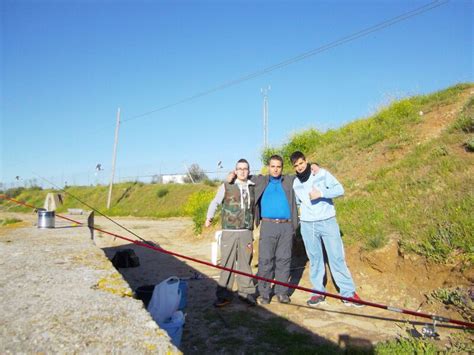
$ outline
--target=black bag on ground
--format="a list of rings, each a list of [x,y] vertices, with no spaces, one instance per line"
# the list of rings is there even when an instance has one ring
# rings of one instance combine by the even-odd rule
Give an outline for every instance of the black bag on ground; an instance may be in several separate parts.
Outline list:
[[[112,259],[112,264],[113,264],[115,268],[121,268],[138,267],[140,264],[138,256],[135,253],[133,249],[125,249],[123,250],[117,251],[113,258]]]

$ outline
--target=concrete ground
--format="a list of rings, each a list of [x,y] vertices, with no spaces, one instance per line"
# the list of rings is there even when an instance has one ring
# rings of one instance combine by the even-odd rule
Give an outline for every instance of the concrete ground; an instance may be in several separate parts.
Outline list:
[[[159,353],[180,353],[178,349],[172,345],[166,332],[158,327],[144,307],[142,302],[133,298],[131,289],[107,258],[103,251],[92,242],[88,227],[75,226],[69,222],[56,219],[56,229],[37,229],[32,218],[23,222],[23,227],[0,227],[0,308],[0,354],[19,353]]]

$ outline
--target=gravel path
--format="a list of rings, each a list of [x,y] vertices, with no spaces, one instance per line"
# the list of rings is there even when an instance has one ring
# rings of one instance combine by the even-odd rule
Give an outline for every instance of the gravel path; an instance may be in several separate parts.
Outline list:
[[[168,335],[155,324],[141,302],[130,297],[132,293],[130,288],[106,257],[101,249],[92,243],[88,229],[84,227],[71,227],[69,222],[65,223],[56,218],[56,229],[37,229],[28,221],[29,226],[18,228],[4,227],[0,229],[0,284],[1,288],[0,303],[2,311],[0,315],[0,353],[148,353],[179,353],[179,350],[170,343]]]

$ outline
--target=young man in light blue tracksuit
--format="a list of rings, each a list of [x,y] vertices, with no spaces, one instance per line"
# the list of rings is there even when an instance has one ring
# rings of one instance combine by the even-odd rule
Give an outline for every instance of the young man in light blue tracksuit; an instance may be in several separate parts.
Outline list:
[[[356,292],[353,280],[345,261],[344,249],[339,227],[335,217],[336,213],[332,199],[344,195],[344,189],[337,179],[326,170],[322,168],[317,169],[314,175],[303,153],[296,151],[289,157],[297,174],[293,184],[297,202],[300,208],[300,216],[301,232],[307,255],[310,262],[310,280],[315,290],[325,292],[323,280],[325,276],[325,266],[323,252],[323,244],[326,251],[332,276],[340,290],[341,296],[361,300]],[[314,294],[307,302],[308,306],[316,307],[325,301],[325,295]],[[344,305],[361,307],[364,305],[343,300]]]

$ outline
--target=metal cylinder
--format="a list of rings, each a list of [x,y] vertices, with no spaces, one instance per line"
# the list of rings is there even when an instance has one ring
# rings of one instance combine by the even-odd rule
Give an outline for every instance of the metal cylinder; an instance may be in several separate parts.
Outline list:
[[[54,228],[55,226],[55,212],[53,211],[48,211],[45,209],[38,209],[38,222],[37,227],[40,228]]]

